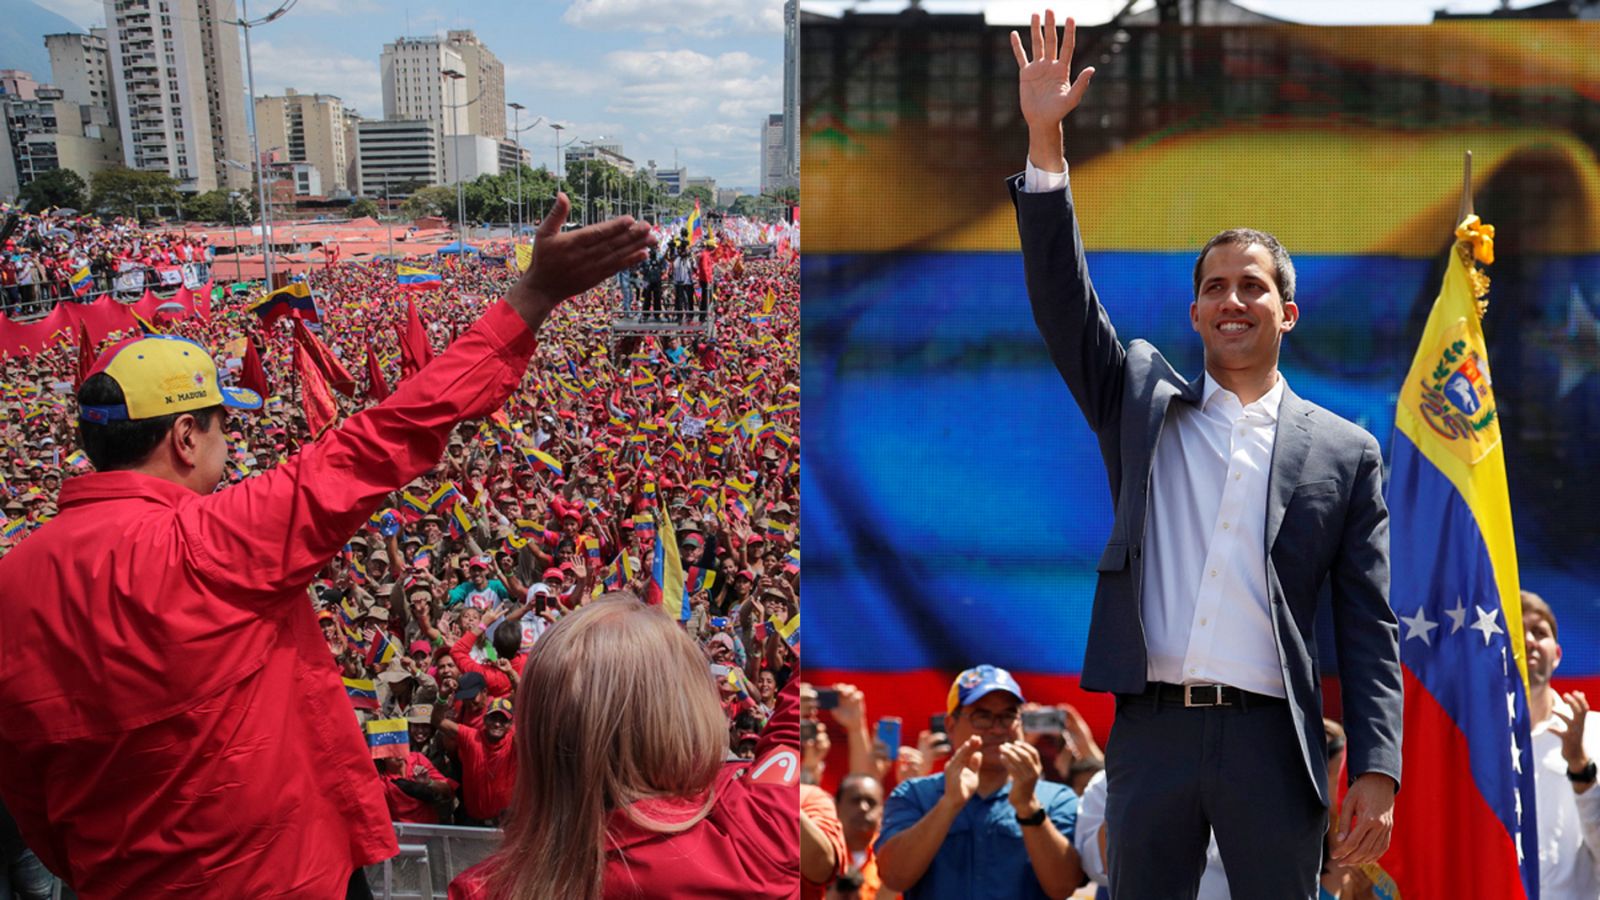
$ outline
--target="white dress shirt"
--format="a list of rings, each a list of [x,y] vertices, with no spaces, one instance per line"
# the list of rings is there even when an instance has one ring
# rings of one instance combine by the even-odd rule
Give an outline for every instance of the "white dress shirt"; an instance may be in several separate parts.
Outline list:
[[[1266,577],[1265,518],[1272,454],[1285,381],[1280,372],[1272,389],[1247,407],[1206,375],[1199,407],[1175,400],[1170,405],[1154,453],[1144,545],[1141,610],[1147,653],[1147,679],[1156,682],[1222,684],[1281,698],[1287,696],[1271,619]],[[1028,162],[1024,176],[1024,192],[1058,191],[1067,185],[1066,173],[1048,173]]]
[[[1592,787],[1582,795],[1576,794],[1566,775],[1568,767],[1561,753],[1562,737],[1549,729],[1558,720],[1553,716],[1533,727],[1532,734],[1539,844],[1540,894],[1543,900],[1592,900],[1600,895],[1600,786]],[[1591,712],[1585,717],[1584,746],[1590,759],[1600,759],[1600,713]],[[1557,695],[1554,709],[1571,716],[1571,708]]]

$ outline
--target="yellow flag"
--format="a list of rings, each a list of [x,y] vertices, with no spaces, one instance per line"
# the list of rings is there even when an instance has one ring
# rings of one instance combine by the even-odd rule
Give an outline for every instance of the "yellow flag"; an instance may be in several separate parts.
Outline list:
[[[763,305],[763,313],[768,314],[772,312],[776,300],[774,291],[770,286],[764,296]]]

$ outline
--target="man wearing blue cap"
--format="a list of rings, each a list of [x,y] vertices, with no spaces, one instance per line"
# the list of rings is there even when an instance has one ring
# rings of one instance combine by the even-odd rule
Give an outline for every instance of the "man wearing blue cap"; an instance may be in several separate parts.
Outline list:
[[[954,750],[943,773],[901,782],[886,802],[876,851],[879,874],[886,889],[902,891],[907,900],[1000,900],[1068,897],[1084,880],[1081,861],[1072,843],[1078,799],[1069,787],[1040,780],[1042,761],[1036,749],[1024,740],[1020,717],[1023,691],[1008,671],[987,664],[961,672],[951,687],[947,704],[947,725]]]
[[[568,203],[562,194],[541,230],[531,265],[517,284],[444,352],[380,404],[349,418],[278,467],[218,492],[228,454],[226,408],[257,408],[260,397],[220,386],[212,357],[198,344],[165,335],[131,340],[105,350],[78,393],[81,436],[95,473],[72,479],[61,491],[61,514],[0,561],[0,584],[6,585],[5,649],[0,661],[0,795],[30,847],[83,898],[204,897],[371,897],[360,868],[398,853],[382,787],[307,597],[307,586],[388,496],[437,464],[455,425],[498,410],[526,375],[540,325],[558,305],[644,257],[650,229],[625,218],[562,234]]]

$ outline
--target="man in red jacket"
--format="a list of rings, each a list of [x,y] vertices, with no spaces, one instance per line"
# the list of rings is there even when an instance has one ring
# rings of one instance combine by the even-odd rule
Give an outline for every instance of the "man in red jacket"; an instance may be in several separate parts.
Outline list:
[[[649,229],[626,218],[562,234],[568,203],[563,195],[541,229],[533,263],[515,287],[427,368],[427,377],[407,379],[386,401],[345,421],[283,465],[216,493],[229,454],[225,406],[259,404],[259,398],[219,387],[214,362],[200,345],[164,335],[127,342],[107,350],[79,393],[82,443],[98,472],[72,479],[61,491],[59,515],[0,561],[0,582],[6,590],[5,650],[0,660],[0,799],[15,816],[26,843],[83,898],[368,896],[360,868],[398,852],[382,788],[305,589],[387,496],[435,466],[456,423],[489,415],[518,387],[536,347],[535,332],[559,303],[644,258]]]

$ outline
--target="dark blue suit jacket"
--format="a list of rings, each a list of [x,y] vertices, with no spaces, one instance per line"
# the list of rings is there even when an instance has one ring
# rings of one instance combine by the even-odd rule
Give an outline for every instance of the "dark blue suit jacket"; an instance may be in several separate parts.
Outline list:
[[[1329,582],[1351,777],[1375,771],[1400,780],[1402,690],[1397,621],[1389,605],[1388,514],[1383,495],[1380,445],[1370,433],[1286,390],[1282,398],[1270,472],[1265,528],[1268,590],[1280,664],[1307,771],[1324,805],[1328,802],[1325,741],[1315,627],[1319,591]],[[1140,614],[1147,503],[1155,448],[1171,402],[1200,403],[1203,381],[1182,379],[1154,347],[1141,340],[1122,345],[1089,279],[1070,190],[1024,194],[1021,174],[1008,182],[1017,213],[1028,290],[1036,322],[1054,361],[1098,441],[1116,509],[1111,536],[1102,554],[1081,683],[1088,690],[1138,694],[1146,689],[1147,656]]]

